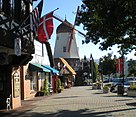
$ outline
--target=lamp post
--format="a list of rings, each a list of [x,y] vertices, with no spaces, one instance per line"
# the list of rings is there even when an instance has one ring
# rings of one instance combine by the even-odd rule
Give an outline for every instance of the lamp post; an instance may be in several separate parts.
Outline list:
[[[123,81],[123,94],[124,92],[124,48],[122,51],[122,69]]]

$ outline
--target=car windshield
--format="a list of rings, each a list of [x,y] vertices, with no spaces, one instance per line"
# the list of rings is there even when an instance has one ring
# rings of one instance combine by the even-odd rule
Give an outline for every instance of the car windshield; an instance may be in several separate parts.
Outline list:
[[[123,78],[114,78],[112,82],[123,82]],[[125,77],[124,79],[124,82],[128,81]]]
[[[112,82],[122,82],[124,80],[120,78],[116,78],[112,80],[114,81]]]
[[[128,82],[124,82],[124,85],[130,85],[130,83]]]

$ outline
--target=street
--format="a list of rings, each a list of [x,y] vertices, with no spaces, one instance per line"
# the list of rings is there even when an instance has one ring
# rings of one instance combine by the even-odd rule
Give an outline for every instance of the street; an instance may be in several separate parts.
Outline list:
[[[10,117],[14,116],[21,117],[67,117],[135,117],[136,109],[136,99],[131,97],[123,96],[119,96],[115,93],[110,93],[104,94],[103,95],[102,90],[92,90],[91,86],[82,86],[78,87],[73,87],[69,89],[64,89],[61,93],[43,97],[38,97],[37,99],[24,101],[22,107],[14,110],[12,110],[6,113],[1,113],[0,116],[6,117],[10,116]]]

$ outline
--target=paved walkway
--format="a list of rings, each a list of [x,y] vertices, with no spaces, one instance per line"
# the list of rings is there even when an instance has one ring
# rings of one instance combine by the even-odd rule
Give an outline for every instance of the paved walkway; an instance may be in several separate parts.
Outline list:
[[[47,96],[43,97],[34,98],[33,100],[28,100],[23,102],[23,106],[22,107],[15,110],[9,111],[5,113],[5,112],[0,114],[0,116],[7,117],[13,117],[11,116],[18,117],[66,117],[136,117],[136,98],[129,97],[125,96],[119,96],[118,97],[116,93],[113,93],[103,94],[101,90],[93,90],[92,91],[91,86],[84,86],[80,87],[73,87],[70,89],[65,89],[59,94],[54,94],[48,97]]]

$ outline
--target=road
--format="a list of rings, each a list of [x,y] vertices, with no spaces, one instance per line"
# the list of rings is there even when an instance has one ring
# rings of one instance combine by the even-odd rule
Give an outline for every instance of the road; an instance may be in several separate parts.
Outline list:
[[[111,93],[105,94],[102,93],[102,90],[92,90],[91,86],[81,86],[79,87],[73,87],[69,89],[65,89],[61,92],[63,93],[56,94],[50,95],[52,96],[38,97],[37,99],[24,101],[24,105],[22,107],[15,110],[9,111],[9,113],[4,115],[3,113],[3,116],[6,117],[10,115],[10,117],[14,116],[21,117],[69,117],[135,117],[136,111],[136,99],[131,97],[123,96],[119,96],[115,93]]]

